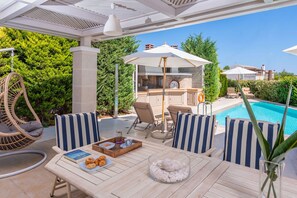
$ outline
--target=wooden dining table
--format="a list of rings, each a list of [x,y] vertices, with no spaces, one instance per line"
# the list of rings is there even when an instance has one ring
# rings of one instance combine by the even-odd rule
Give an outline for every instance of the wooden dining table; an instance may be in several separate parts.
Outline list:
[[[221,160],[217,158],[208,157],[201,154],[197,154],[146,141],[142,141],[142,147],[129,152],[116,158],[106,157],[112,160],[112,164],[93,173],[86,172],[80,168],[78,164],[71,161],[63,157],[63,154],[58,154],[49,161],[45,168],[57,176],[61,178],[85,193],[93,197],[138,197],[161,197],[174,197],[179,198],[188,197],[223,198],[221,197],[232,198],[258,197],[259,179],[259,174],[258,170],[246,167]],[[148,156],[155,154],[165,154],[168,152],[183,152],[189,156],[191,169],[190,176],[185,180],[181,182],[171,184],[161,183],[152,179],[149,175],[148,166]],[[288,198],[292,197],[297,197],[297,180],[284,177],[282,186],[283,197]],[[92,149],[91,144],[80,148],[90,153],[95,156],[104,155]]]

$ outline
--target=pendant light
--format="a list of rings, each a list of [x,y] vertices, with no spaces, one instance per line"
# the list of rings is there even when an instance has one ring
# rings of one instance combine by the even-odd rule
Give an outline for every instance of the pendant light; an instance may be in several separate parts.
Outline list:
[[[108,36],[119,36],[123,34],[123,32],[120,24],[120,20],[113,14],[111,14],[108,19],[105,25],[103,30],[103,34],[104,34]],[[113,2],[111,5],[112,10],[116,9],[115,8],[115,6]]]

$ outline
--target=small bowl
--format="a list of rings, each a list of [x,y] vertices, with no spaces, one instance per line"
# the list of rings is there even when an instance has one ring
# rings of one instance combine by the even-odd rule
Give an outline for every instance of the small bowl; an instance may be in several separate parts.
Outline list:
[[[115,145],[115,143],[111,142],[104,142],[98,145],[98,146],[104,149],[108,149],[108,150],[113,148]]]
[[[172,151],[166,154],[162,153],[156,154],[151,155],[148,159],[148,165],[149,173],[152,179],[159,182],[166,183],[175,183],[180,182],[185,180],[189,177],[190,173],[190,158],[185,154],[181,152],[176,151]]]

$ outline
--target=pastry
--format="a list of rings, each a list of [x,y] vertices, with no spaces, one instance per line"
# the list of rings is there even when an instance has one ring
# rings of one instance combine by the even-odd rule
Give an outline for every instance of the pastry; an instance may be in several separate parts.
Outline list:
[[[101,167],[105,165],[106,165],[106,160],[104,159],[105,160],[100,160],[99,165]]]
[[[99,166],[100,160],[98,157],[95,161],[95,163],[98,167]]]
[[[85,161],[86,166],[87,165],[93,163],[94,163],[95,159],[92,157],[88,157]]]
[[[86,168],[91,169],[95,168],[96,166],[96,164],[94,163],[90,163],[86,165]]]
[[[101,156],[97,159],[101,160],[105,160],[106,158],[106,156]]]

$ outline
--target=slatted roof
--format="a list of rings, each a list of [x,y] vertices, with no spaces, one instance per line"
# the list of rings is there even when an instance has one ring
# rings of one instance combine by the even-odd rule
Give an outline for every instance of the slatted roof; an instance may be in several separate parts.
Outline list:
[[[109,39],[115,38],[103,35],[103,28],[110,14],[115,14],[120,20],[124,32],[123,36],[155,31],[188,25],[195,24],[236,16],[272,9],[288,6],[297,5],[297,0],[0,0],[0,26],[10,27],[71,38],[77,39],[88,36],[94,41]],[[111,10],[111,3],[115,3],[115,9]]]

